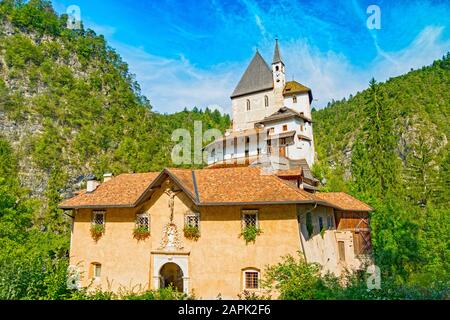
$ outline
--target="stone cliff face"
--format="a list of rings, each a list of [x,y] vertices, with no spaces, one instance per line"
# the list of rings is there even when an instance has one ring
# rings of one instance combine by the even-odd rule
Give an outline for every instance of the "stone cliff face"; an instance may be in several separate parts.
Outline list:
[[[148,99],[142,95],[138,84],[128,70],[128,66],[114,50],[108,46],[103,36],[98,36],[91,30],[70,30],[65,27],[65,18],[55,14],[51,8],[31,8],[31,17],[26,4],[16,8],[9,8],[0,1],[0,139],[6,139],[14,149],[19,162],[21,183],[30,191],[30,195],[44,199],[51,198],[53,202],[59,201],[53,196],[56,192],[65,197],[83,184],[83,176],[92,173],[100,177],[107,172],[115,173],[156,171],[171,165],[172,132],[179,127],[193,131],[193,121],[202,121],[205,128],[216,128],[223,131],[231,125],[229,117],[208,109],[201,111],[195,109],[170,115],[163,115],[153,112]]]

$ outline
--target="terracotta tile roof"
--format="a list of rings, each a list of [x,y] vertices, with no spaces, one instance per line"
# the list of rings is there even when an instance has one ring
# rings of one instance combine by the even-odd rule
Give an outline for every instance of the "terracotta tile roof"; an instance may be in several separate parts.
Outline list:
[[[63,209],[89,207],[133,207],[140,197],[152,182],[160,173],[158,172],[151,172],[149,173],[122,174],[98,186],[94,192],[88,193],[84,190],[74,197],[66,200],[61,203],[59,207]]]
[[[311,194],[292,186],[273,175],[269,174],[263,174],[260,168],[252,167],[238,167],[234,168],[230,168],[195,170],[195,173],[200,201],[201,204],[230,203],[250,203],[295,202],[311,202],[315,200]]]
[[[279,177],[286,177],[297,176],[301,176],[302,172],[302,168],[295,168],[297,169],[293,169],[279,170],[274,172],[275,175]]]
[[[355,211],[373,211],[373,208],[361,201],[355,198],[350,195],[343,192],[330,192],[328,193],[315,193],[315,196],[320,199],[321,199],[342,210]]]
[[[196,195],[194,183],[192,174],[192,170],[188,169],[165,169],[171,173],[173,178],[175,178],[189,194],[193,199],[196,199]]]
[[[127,174],[120,175],[102,184],[92,193],[82,192],[78,195],[61,203],[59,207],[63,209],[119,207],[133,207],[139,204],[151,190],[151,189],[164,181],[167,177],[171,177],[186,193],[196,203],[200,205],[229,205],[243,203],[252,203],[256,204],[273,203],[318,203],[325,206],[330,206],[341,210],[368,211],[373,210],[369,206],[345,193],[320,193],[312,194],[293,186],[274,175],[262,173],[259,167],[234,167],[228,168],[193,170],[187,169],[166,169],[160,173],[153,172],[149,173]],[[298,174],[300,170],[287,170],[282,174]]]

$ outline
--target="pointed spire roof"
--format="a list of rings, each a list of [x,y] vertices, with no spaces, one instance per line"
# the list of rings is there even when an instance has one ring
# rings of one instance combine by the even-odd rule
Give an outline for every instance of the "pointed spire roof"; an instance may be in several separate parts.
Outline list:
[[[280,62],[283,63],[282,61],[280,52],[278,43],[278,39],[276,39],[276,43],[275,47],[273,60],[272,64],[275,64]]]
[[[273,87],[273,76],[271,68],[268,65],[258,51],[257,51],[254,56],[249,65],[231,96],[232,98],[255,92],[272,89]]]

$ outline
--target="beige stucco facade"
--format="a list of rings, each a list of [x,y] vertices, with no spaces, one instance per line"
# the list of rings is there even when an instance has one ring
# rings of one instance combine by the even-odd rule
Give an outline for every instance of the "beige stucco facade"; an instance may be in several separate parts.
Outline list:
[[[295,255],[304,248],[307,252],[306,257],[313,262],[319,262],[331,270],[337,269],[336,245],[334,239],[334,231],[327,231],[324,240],[317,234],[310,239],[301,238],[298,216],[310,207],[297,204],[204,206],[197,208],[186,194],[180,191],[175,194],[173,205],[173,222],[177,227],[180,243],[180,247],[172,252],[160,247],[164,236],[164,226],[169,223],[171,214],[169,196],[167,192],[172,184],[167,181],[157,190],[143,204],[135,208],[105,208],[105,233],[96,243],[90,235],[90,231],[93,209],[75,209],[70,253],[71,265],[76,267],[81,277],[81,286],[100,287],[104,290],[121,291],[142,291],[148,289],[157,289],[160,285],[160,272],[162,267],[168,263],[175,263],[182,271],[183,290],[204,299],[215,299],[219,295],[225,299],[236,299],[238,294],[243,291],[243,270],[251,268],[261,271],[262,278],[266,267],[277,263],[287,254]],[[257,238],[255,243],[246,244],[241,236],[241,215],[243,209],[257,209],[259,223],[262,233]],[[200,220],[200,237],[197,241],[186,239],[183,233],[186,212],[199,212]],[[139,241],[133,238],[136,214],[146,212],[150,218],[150,238]],[[101,276],[93,281],[93,264],[101,264]],[[334,213],[332,208],[316,208],[317,212],[325,215]]]

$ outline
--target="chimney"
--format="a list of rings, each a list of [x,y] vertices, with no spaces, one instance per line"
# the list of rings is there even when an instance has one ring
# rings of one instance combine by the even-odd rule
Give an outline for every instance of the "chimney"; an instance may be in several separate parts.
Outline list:
[[[111,173],[105,173],[103,176],[103,182],[107,182],[111,180],[113,178],[113,174]]]
[[[95,176],[91,174],[86,177],[87,183],[87,190],[86,188],[87,193],[91,193],[96,190],[96,189],[99,184],[95,179]]]

